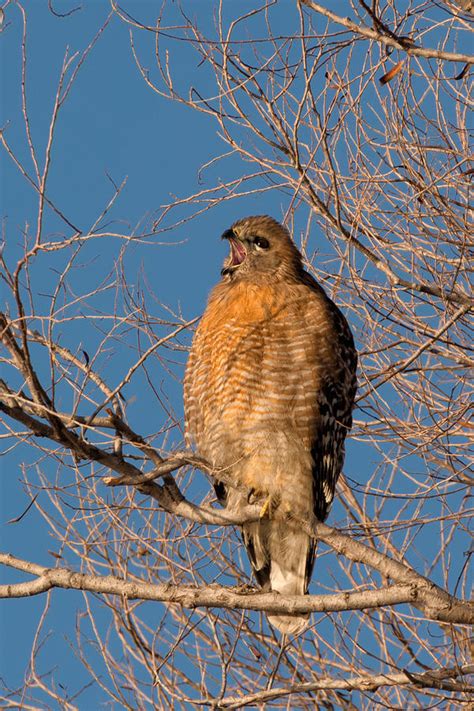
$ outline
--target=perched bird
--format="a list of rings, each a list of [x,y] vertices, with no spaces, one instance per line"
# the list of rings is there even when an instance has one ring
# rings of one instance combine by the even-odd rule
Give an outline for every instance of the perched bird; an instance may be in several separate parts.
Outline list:
[[[344,458],[344,441],[352,423],[352,411],[356,387],[357,356],[351,332],[345,318],[318,283],[304,270],[301,255],[285,227],[269,216],[252,216],[237,221],[221,236],[230,242],[230,252],[222,270],[222,278],[210,295],[208,305],[195,334],[185,374],[184,393],[187,440],[213,466],[217,497],[234,512],[251,502],[262,501],[261,520],[243,525],[243,538],[256,579],[263,589],[287,595],[307,594],[314,561],[315,543],[308,531],[312,525],[327,518]],[[296,634],[304,628],[309,616],[271,615],[268,620],[284,634]]]

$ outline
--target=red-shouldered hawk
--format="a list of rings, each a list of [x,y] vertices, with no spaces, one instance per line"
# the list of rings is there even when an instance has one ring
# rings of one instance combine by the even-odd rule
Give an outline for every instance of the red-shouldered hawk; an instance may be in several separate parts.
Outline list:
[[[350,329],[343,315],[320,286],[303,268],[301,256],[286,229],[269,216],[253,216],[238,221],[222,236],[230,242],[230,254],[224,264],[221,282],[212,290],[207,307],[195,335],[186,371],[184,392],[187,437],[216,470],[225,472],[225,484],[216,477],[215,486],[219,500],[233,510],[261,498],[265,503],[260,521],[243,525],[243,537],[254,573],[261,588],[287,595],[306,594],[314,563],[315,543],[298,522],[312,523],[326,519],[344,459],[344,441],[352,423],[351,414],[355,395],[357,357]],[[284,634],[296,633],[305,627],[308,616],[271,615],[269,621]]]

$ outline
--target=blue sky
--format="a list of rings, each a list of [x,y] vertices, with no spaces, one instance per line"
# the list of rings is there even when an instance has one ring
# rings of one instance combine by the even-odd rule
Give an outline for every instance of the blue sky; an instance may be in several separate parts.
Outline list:
[[[106,219],[108,230],[125,234],[146,231],[166,203],[212,185],[219,177],[238,174],[238,163],[222,163],[201,174],[200,167],[226,148],[211,120],[187,107],[165,99],[146,87],[131,55],[128,28],[114,16],[83,65],[58,119],[47,192],[69,221],[86,232],[114,194],[113,184],[127,183]],[[148,309],[157,320],[169,318],[164,304],[188,320],[202,312],[210,287],[217,281],[226,249],[218,237],[234,220],[246,214],[268,213],[279,219],[288,207],[288,195],[274,191],[224,203],[187,223],[128,245],[123,257],[124,276],[134,297],[147,293]],[[57,83],[66,48],[70,56],[85,49],[111,11],[106,1],[85,2],[81,10],[63,18],[54,17],[45,3],[30,0],[22,4],[27,14],[27,102],[33,140],[42,163]],[[68,348],[94,353],[102,336],[100,314],[113,306],[116,296],[114,267],[124,243],[118,238],[109,238],[84,245],[69,279],[69,292],[64,297],[64,322],[55,331]],[[17,524],[6,523],[22,513],[30,499],[21,483],[21,464],[35,459],[36,453],[21,449],[11,451],[1,465],[0,533],[3,549],[46,565],[53,565],[49,552],[55,545],[39,514],[34,508]],[[34,171],[26,139],[21,103],[21,14],[16,6],[8,4],[0,40],[1,83],[0,124],[11,147],[28,172]],[[22,251],[25,230],[33,234],[38,198],[4,151],[0,157],[0,209],[7,262],[13,265]],[[45,602],[42,598],[3,602],[0,608],[0,674],[12,685],[21,684],[36,626]],[[67,638],[74,639],[75,612],[83,605],[80,594],[55,591],[55,626],[44,664],[56,664],[61,657],[64,680],[70,680],[72,671],[81,677]],[[140,400],[148,386],[142,374],[124,394],[130,401],[128,413],[136,430],[146,433],[157,431],[165,422],[153,396]],[[156,386],[178,414],[182,415],[181,382],[185,353],[171,354],[167,363],[155,361],[149,367]],[[63,253],[38,259],[30,274],[38,297],[38,316],[46,315],[57,271],[65,267]],[[113,387],[136,357],[133,338],[125,336],[125,347],[111,343],[97,358],[97,366]],[[213,85],[198,61],[184,49],[174,55],[173,68],[178,78],[191,76],[212,95]],[[350,443],[346,473],[364,484],[367,466],[375,464],[375,455],[360,443]],[[154,22],[157,3],[137,0],[127,7],[144,22]],[[44,233],[52,239],[69,232],[58,217],[46,209]],[[153,36],[135,34],[137,50],[145,63],[152,60]],[[73,301],[102,283],[107,289],[82,312]],[[284,31],[294,5],[288,0],[274,10],[275,26]],[[173,428],[165,445],[171,449],[182,444],[180,428]],[[213,26],[213,3],[205,1],[198,7],[208,13],[209,27]],[[72,1],[53,4],[63,12],[76,6]],[[314,238],[319,250],[327,249],[323,235]],[[168,22],[180,21],[170,4]],[[167,328],[157,323],[155,334],[165,333]],[[40,372],[48,373],[48,363],[40,362]],[[331,523],[335,523],[340,512],[336,504]],[[241,9],[255,5],[250,1],[238,3]],[[10,572],[7,580],[23,579]],[[95,700],[95,690],[83,699]],[[188,215],[184,207],[175,217]],[[54,479],[54,466],[47,473]],[[13,638],[16,652],[11,654]]]

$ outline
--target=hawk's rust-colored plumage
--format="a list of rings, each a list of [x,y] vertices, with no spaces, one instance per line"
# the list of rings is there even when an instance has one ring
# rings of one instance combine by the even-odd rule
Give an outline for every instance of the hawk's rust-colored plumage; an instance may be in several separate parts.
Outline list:
[[[214,288],[194,338],[185,376],[185,410],[187,437],[215,469],[216,491],[221,501],[234,510],[260,498],[265,504],[261,521],[243,525],[243,537],[256,578],[263,588],[290,595],[306,594],[314,562],[314,542],[297,521],[311,525],[326,518],[344,460],[344,441],[352,422],[351,414],[355,395],[357,358],[352,336],[345,318],[319,285],[303,268],[301,256],[285,228],[267,215],[240,219],[222,236],[230,241],[231,252],[224,265],[222,281]],[[268,619],[283,633],[296,633],[303,628],[308,617],[275,615]]]

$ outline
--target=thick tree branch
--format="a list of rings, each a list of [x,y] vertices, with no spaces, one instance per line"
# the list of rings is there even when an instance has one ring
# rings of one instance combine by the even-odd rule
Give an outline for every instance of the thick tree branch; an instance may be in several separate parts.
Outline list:
[[[446,622],[456,622],[470,624],[474,624],[474,603],[459,600],[408,566],[395,560],[371,547],[356,540],[320,522],[315,529],[316,538],[323,541],[335,551],[354,561],[363,563],[376,569],[384,575],[401,584],[411,584],[422,587],[424,591],[422,605],[416,604],[428,618]]]
[[[107,426],[115,427],[148,456],[155,465],[150,472],[145,473],[116,453],[107,451],[89,442],[71,430],[67,430],[68,434],[67,438],[47,424],[30,415],[44,413],[44,406],[34,403],[23,395],[18,395],[8,388],[4,382],[0,380],[0,411],[28,428],[32,436],[49,439],[63,446],[76,456],[98,462],[119,475],[118,477],[106,476],[103,480],[107,486],[132,485],[142,493],[151,497],[166,511],[184,517],[197,523],[215,525],[237,525],[249,520],[257,520],[260,508],[251,506],[237,513],[223,511],[209,507],[199,507],[185,500],[170,473],[185,465],[197,466],[205,471],[210,471],[210,465],[190,451],[175,453],[165,460],[139,435],[135,433],[121,420],[112,413],[107,419]],[[64,413],[63,420],[69,424],[81,424],[88,418],[75,417],[73,423],[68,415]],[[165,481],[163,486],[154,483],[159,477]]]
[[[0,586],[0,598],[26,597],[43,593],[55,588],[79,590],[102,594],[115,594],[131,599],[138,599],[180,604],[185,608],[210,607],[296,614],[312,612],[330,612],[378,608],[386,605],[411,604],[415,606],[434,609],[433,605],[426,605],[426,599],[433,595],[431,585],[413,583],[372,590],[344,592],[331,595],[284,596],[278,594],[249,591],[242,592],[216,585],[200,587],[130,582],[114,576],[101,576],[79,573],[66,568],[49,568],[17,558],[10,554],[0,553],[0,564],[34,575],[35,579],[31,581]],[[474,622],[474,609],[457,600],[456,610],[460,618],[450,620],[465,623]]]
[[[425,593],[415,585],[397,585],[375,590],[345,592],[332,595],[284,596],[273,593],[266,593],[250,591],[243,592],[220,586],[212,585],[206,587],[180,586],[165,584],[153,584],[138,582],[130,582],[114,576],[100,576],[78,573],[66,568],[58,568],[52,569],[19,559],[9,554],[0,553],[0,563],[36,576],[34,580],[26,582],[0,586],[0,597],[5,598],[25,597],[43,593],[54,588],[73,589],[103,594],[116,594],[131,599],[140,599],[179,604],[187,608],[210,607],[263,611],[278,613],[330,612],[377,608],[382,606],[416,602]]]
[[[3,399],[0,402],[0,411],[26,426],[34,437],[44,437],[64,446],[77,456],[101,463],[120,474],[141,476],[141,471],[121,457],[106,451],[82,438],[70,429],[63,428],[59,431],[28,414],[13,394],[7,393],[3,387],[1,393]],[[67,431],[67,437],[64,436],[63,430]]]

